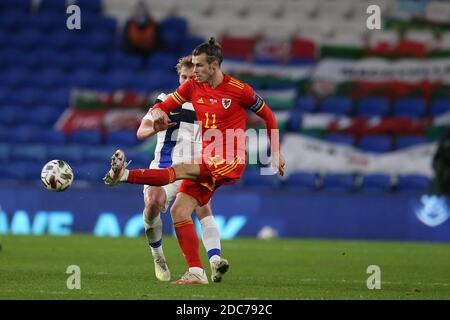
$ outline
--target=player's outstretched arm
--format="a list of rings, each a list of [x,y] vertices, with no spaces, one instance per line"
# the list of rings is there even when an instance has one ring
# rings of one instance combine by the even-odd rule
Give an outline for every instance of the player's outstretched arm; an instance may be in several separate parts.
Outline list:
[[[180,106],[184,103],[190,100],[190,96],[192,80],[188,80],[181,85],[177,90],[170,95],[163,101],[156,104],[151,108],[151,114],[154,124],[154,128],[158,127],[165,128],[169,127],[169,120],[168,113],[173,110]]]
[[[286,164],[285,159],[281,152],[279,151],[276,151],[272,152],[272,167],[274,170],[275,171],[281,175],[279,176],[284,176],[285,172],[285,168]]]
[[[152,136],[157,133],[156,132],[153,126],[153,122],[150,118],[150,116],[148,112],[147,115],[143,118],[139,127],[137,131],[137,137],[140,141],[141,140],[148,138]]]
[[[265,102],[258,96],[258,99],[261,99],[260,103],[261,107],[255,113],[264,120],[271,147],[272,161],[272,166],[274,170],[282,176],[284,175],[285,171],[286,162],[284,157],[280,151],[279,140],[279,130],[277,124],[276,119],[273,112]]]

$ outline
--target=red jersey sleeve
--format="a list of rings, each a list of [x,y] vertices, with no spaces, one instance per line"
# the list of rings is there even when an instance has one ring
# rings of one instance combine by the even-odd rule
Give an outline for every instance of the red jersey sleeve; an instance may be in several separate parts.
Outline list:
[[[191,101],[191,97],[193,84],[192,80],[188,80],[180,86],[170,95],[162,102],[156,104],[151,108],[154,109],[159,108],[168,114],[172,109],[173,110],[180,106],[186,102]]]
[[[279,151],[279,135],[277,123],[276,119],[272,111],[262,98],[262,97],[255,93],[252,87],[247,84],[245,84],[242,96],[242,101],[243,105],[254,112],[265,121],[268,137],[272,147],[273,151]]]

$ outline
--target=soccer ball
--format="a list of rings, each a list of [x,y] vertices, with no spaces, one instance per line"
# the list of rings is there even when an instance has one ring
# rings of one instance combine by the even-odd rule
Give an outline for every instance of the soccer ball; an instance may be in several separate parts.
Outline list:
[[[71,168],[65,161],[61,160],[51,160],[44,165],[41,172],[41,180],[45,188],[51,191],[58,192],[64,191],[72,184],[73,180],[73,172]]]

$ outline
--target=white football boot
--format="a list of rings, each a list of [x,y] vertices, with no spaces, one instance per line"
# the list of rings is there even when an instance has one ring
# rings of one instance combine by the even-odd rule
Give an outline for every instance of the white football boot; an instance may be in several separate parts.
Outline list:
[[[111,158],[111,168],[108,173],[107,173],[103,179],[104,183],[109,186],[113,186],[119,183],[120,179],[123,175],[125,172],[126,167],[131,163],[131,161],[127,162],[126,161],[126,157],[124,151],[120,149],[117,149]]]
[[[217,283],[221,281],[223,276],[227,272],[229,268],[229,264],[227,260],[222,258],[219,259],[221,260],[211,262],[211,268],[212,272],[211,277],[212,281]]]
[[[203,270],[201,275],[188,271],[178,280],[172,282],[172,284],[208,284],[208,280],[205,271]]]
[[[170,281],[171,277],[171,274],[167,264],[164,258],[156,258],[158,259],[154,259],[155,271],[156,278],[161,281]]]

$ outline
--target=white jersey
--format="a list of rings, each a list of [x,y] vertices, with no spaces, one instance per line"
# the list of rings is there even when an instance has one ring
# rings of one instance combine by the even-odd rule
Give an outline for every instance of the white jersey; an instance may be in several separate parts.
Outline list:
[[[193,105],[188,101],[181,106],[169,113],[169,119],[177,123],[177,125],[166,130],[157,133],[157,143],[154,156],[154,160],[150,163],[150,168],[166,168],[179,163],[193,163],[194,159],[200,157],[202,144],[201,137],[201,128],[196,122],[197,119]],[[156,100],[164,101],[168,96],[162,92]],[[147,114],[144,119],[152,120],[151,116]]]

